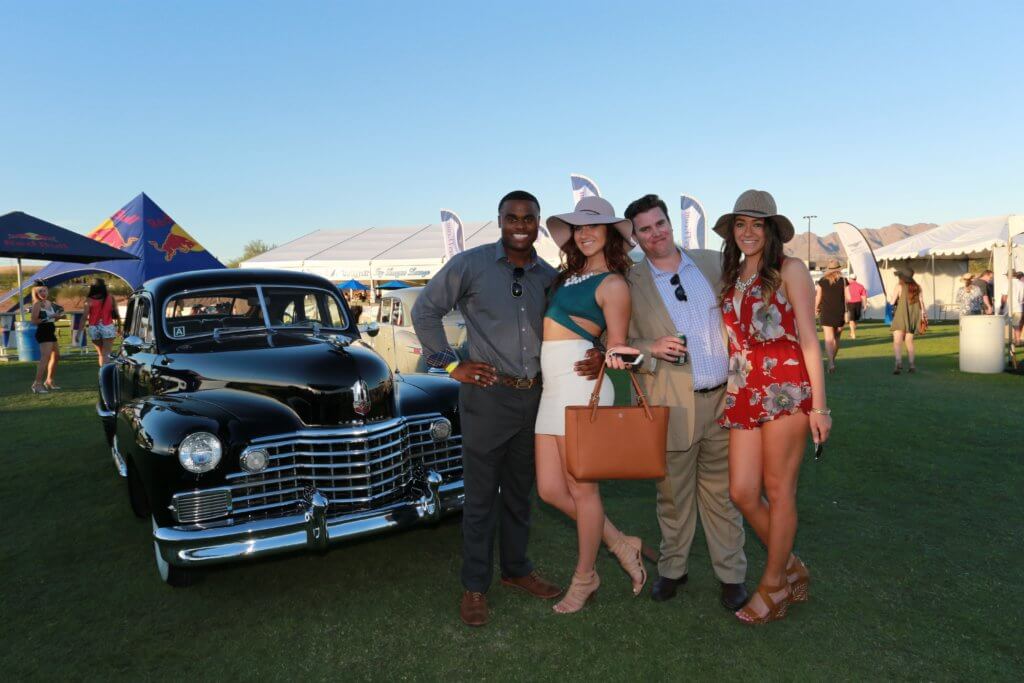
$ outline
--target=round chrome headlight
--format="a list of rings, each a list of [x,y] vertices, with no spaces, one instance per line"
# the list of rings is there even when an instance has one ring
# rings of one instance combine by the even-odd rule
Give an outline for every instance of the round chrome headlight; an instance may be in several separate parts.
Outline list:
[[[269,460],[269,455],[267,451],[263,449],[249,450],[242,454],[240,460],[240,464],[243,469],[250,473],[258,473],[263,471],[267,468]]]
[[[431,438],[435,441],[440,441],[450,438],[452,431],[452,426],[449,420],[442,418],[433,422],[430,427],[430,432]]]
[[[190,435],[183,440],[178,450],[178,459],[183,468],[194,473],[203,473],[214,469],[221,460],[222,448],[220,441],[215,435],[207,432],[197,432]]]

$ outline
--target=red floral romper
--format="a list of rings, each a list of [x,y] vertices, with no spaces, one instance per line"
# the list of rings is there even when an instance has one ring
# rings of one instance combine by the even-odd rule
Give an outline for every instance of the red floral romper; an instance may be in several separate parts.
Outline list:
[[[759,276],[742,296],[739,312],[734,308],[735,287],[730,288],[722,304],[723,318],[728,332],[730,359],[725,413],[718,424],[730,429],[754,429],[769,421],[788,414],[809,413],[812,406],[810,381],[797,338],[795,316],[792,306],[780,290],[768,304],[763,301],[761,281]]]

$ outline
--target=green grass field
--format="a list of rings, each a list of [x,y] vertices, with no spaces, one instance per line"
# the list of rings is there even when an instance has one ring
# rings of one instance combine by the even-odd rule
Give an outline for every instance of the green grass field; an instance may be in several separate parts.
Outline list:
[[[811,602],[794,607],[785,621],[762,628],[744,627],[719,606],[717,586],[699,529],[691,560],[690,584],[667,604],[630,596],[628,579],[603,552],[598,565],[603,581],[597,602],[576,616],[558,616],[544,603],[496,585],[491,589],[492,624],[470,631],[458,619],[460,536],[457,517],[442,524],[339,547],[324,555],[299,555],[217,568],[188,590],[162,585],[153,564],[149,524],[132,516],[93,411],[96,367],[91,358],[66,362],[59,376],[64,392],[43,396],[28,394],[34,367],[24,364],[0,365],[0,450],[6,470],[0,484],[2,515],[0,667],[6,679],[243,679],[658,680],[711,679],[828,680],[1019,680],[1024,671],[1018,591],[1024,583],[1020,498],[1024,473],[1024,377],[965,375],[956,370],[956,324],[938,325],[919,341],[919,374],[892,376],[888,332],[878,323],[863,326],[861,339],[846,342],[828,388],[836,425],[822,461],[805,460],[801,481],[799,551],[812,570]],[[574,528],[552,509],[536,504],[531,558],[548,576],[567,583],[575,558]],[[607,511],[619,526],[657,544],[653,483],[609,483],[604,488]],[[752,590],[765,556],[752,534],[747,543]]]

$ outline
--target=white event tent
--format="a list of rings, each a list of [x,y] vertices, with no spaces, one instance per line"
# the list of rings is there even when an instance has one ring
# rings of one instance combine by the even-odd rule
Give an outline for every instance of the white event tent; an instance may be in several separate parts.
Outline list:
[[[331,230],[327,229],[317,230],[241,263],[242,268],[277,268],[314,273],[336,282],[354,279],[373,284],[391,280],[429,280],[445,263],[441,224],[434,223],[425,225],[388,227],[371,227]],[[465,247],[469,249],[483,244],[498,242],[501,231],[496,221],[464,223]],[[535,246],[541,257],[556,267],[559,262],[559,249],[551,239],[540,234]]]
[[[1024,216],[1013,214],[948,222],[932,229],[885,246],[875,251],[887,290],[896,285],[894,269],[897,265],[910,265],[915,271],[915,278],[922,287],[925,301],[931,303],[930,315],[934,318],[956,317],[954,296],[961,285],[960,276],[968,271],[969,259],[986,259],[994,272],[995,304],[997,308],[1002,295],[1006,294],[1008,284],[1007,269],[1024,270]],[[1012,255],[1007,246],[1012,234],[1014,245]]]

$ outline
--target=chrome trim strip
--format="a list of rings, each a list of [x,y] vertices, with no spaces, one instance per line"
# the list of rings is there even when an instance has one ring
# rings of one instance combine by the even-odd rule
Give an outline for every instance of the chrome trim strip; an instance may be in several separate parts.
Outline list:
[[[113,419],[116,415],[116,411],[110,410],[106,408],[103,404],[102,399],[98,399],[96,405],[96,412],[98,416],[102,419]]]
[[[293,432],[253,438],[250,442],[251,446],[259,445],[263,447],[272,446],[274,442],[291,443],[301,439],[313,437],[330,437],[334,436],[343,437],[361,436],[380,432],[384,429],[400,429],[404,424],[411,423],[405,416],[375,423],[345,428],[304,429]],[[324,443],[319,438],[315,443]]]
[[[111,452],[118,474],[123,478],[127,478],[127,471],[126,462],[117,445],[117,437],[115,433],[111,447]]]

